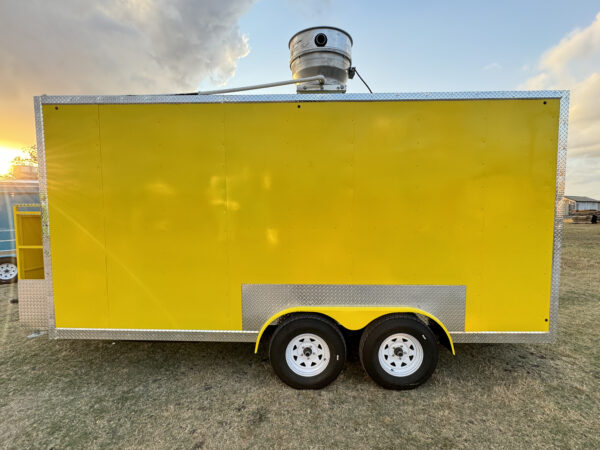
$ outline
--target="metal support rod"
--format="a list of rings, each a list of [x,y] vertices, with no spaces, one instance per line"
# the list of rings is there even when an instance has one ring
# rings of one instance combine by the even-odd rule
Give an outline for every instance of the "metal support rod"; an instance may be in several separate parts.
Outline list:
[[[196,94],[203,95],[207,95],[228,93],[242,91],[260,89],[280,86],[292,84],[297,84],[309,82],[314,81],[318,81],[321,85],[325,83],[325,77],[321,75],[314,76],[283,81],[248,86],[242,87],[225,89],[208,91],[200,91]]]

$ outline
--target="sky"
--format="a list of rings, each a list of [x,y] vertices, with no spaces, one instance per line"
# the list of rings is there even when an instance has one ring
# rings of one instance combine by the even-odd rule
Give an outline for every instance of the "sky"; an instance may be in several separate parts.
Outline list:
[[[105,0],[90,2],[76,0],[0,0],[0,169],[22,148],[35,143],[32,96],[43,94],[141,94],[186,92],[290,79],[288,41],[294,33],[309,26],[330,25],[345,29],[354,37],[353,63],[375,92],[408,92],[546,89],[571,89],[571,98],[566,193],[600,198],[600,6],[597,1],[452,1],[411,2],[402,0],[369,2],[328,0]],[[350,81],[348,92],[367,92],[357,79]],[[293,85],[255,93],[295,93]]]

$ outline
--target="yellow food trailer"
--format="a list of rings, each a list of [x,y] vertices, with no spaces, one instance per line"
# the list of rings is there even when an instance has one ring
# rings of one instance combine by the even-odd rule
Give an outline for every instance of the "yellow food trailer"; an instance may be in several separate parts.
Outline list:
[[[289,386],[318,389],[335,379],[345,364],[347,330],[361,330],[360,358],[368,374],[383,387],[402,389],[418,386],[432,374],[437,363],[438,340],[454,353],[454,343],[541,343],[555,340],[558,306],[562,199],[566,157],[568,91],[255,95],[43,96],[35,98],[45,271],[44,280],[26,280],[28,291],[20,303],[37,322],[47,323],[50,338],[255,342],[257,349],[268,326],[275,327],[269,349],[273,369]]]

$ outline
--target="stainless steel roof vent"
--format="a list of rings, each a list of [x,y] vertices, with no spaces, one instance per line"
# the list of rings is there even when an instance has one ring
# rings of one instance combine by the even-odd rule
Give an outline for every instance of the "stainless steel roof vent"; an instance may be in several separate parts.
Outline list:
[[[291,38],[288,45],[290,50],[290,63],[293,79],[240,87],[196,92],[200,95],[207,95],[222,94],[296,84],[297,93],[345,93],[347,81],[357,75],[371,93],[370,88],[355,68],[351,66],[351,51],[353,43],[351,36],[345,31],[338,28],[326,26],[308,28],[297,33]]]
[[[341,29],[327,26],[320,26],[305,29],[295,34],[289,41],[290,57],[290,66],[294,80],[321,75],[325,77],[325,82],[313,81],[297,85],[297,93],[304,93],[329,92],[344,93],[351,65],[351,51],[353,43],[352,38],[349,33]]]

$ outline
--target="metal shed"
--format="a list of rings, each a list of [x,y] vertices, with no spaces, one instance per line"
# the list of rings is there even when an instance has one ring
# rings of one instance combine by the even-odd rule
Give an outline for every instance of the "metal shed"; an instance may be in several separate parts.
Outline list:
[[[588,210],[596,211],[600,210],[600,201],[589,197],[583,196],[565,196],[566,214],[570,214],[574,211],[590,211]]]

